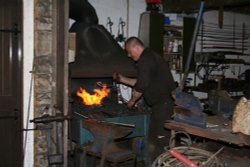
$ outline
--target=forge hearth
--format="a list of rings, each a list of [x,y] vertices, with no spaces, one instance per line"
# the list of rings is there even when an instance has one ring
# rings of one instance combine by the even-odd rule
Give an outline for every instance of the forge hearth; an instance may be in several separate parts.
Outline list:
[[[86,119],[80,115],[93,119],[97,120],[108,121],[127,124],[132,124],[136,127],[132,129],[132,133],[128,136],[129,138],[147,136],[149,117],[149,112],[138,112],[137,109],[132,110],[128,109],[127,104],[122,103],[118,103],[116,94],[118,93],[113,86],[113,82],[112,78],[71,78],[70,83],[71,93],[70,93],[72,101],[70,109],[72,116],[71,130],[72,140],[81,145],[93,141],[93,137],[91,133],[83,126],[84,122]],[[105,85],[106,83],[111,90],[108,96],[102,100],[101,105],[84,105],[81,98],[76,95],[77,90],[81,87],[83,87],[89,92],[96,88],[100,88],[100,86],[96,83],[101,82]]]
[[[132,110],[128,109],[127,105],[125,104],[113,102],[111,99],[107,98],[103,99],[103,100],[101,105],[90,105],[92,106],[82,104],[82,103],[81,99],[76,99],[72,105],[72,109],[73,111],[88,117],[90,118],[97,119],[109,118],[114,117],[130,115],[136,112],[136,109]]]

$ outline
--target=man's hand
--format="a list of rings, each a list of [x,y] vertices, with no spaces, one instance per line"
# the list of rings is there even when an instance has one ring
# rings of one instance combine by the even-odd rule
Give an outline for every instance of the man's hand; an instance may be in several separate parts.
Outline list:
[[[135,104],[135,101],[129,100],[127,105],[129,109],[132,109]]]
[[[113,75],[113,79],[117,82],[122,82],[122,76],[123,78],[122,74],[118,73],[119,72],[114,72]]]
[[[136,82],[136,79],[132,78],[129,78],[117,72],[114,72],[113,75],[113,80],[114,80],[119,83],[122,83],[129,86],[134,86]]]
[[[135,104],[138,99],[142,96],[142,93],[138,92],[135,90],[133,90],[131,99],[129,101],[127,105],[129,109],[133,109],[132,108]]]

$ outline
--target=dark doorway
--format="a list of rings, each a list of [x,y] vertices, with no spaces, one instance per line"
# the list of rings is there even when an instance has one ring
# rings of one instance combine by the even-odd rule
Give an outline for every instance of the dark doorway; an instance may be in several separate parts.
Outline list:
[[[0,162],[1,166],[8,167],[18,167],[22,166],[22,141],[23,143],[22,134],[22,78],[22,65],[21,34],[20,32],[22,24],[21,22],[22,18],[22,11],[21,0],[0,0],[0,136]]]

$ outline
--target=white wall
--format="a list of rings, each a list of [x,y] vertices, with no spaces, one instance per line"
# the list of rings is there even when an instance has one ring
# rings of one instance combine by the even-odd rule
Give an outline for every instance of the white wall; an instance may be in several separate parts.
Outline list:
[[[112,29],[113,35],[117,36],[118,30],[119,18],[121,17],[123,21],[127,22],[126,23],[125,30],[125,35],[126,37],[133,36],[138,36],[139,21],[140,15],[140,14],[146,10],[146,5],[144,0],[88,0],[91,4],[96,10],[99,20],[99,24],[101,24],[105,26],[106,27],[107,22],[107,18],[110,17],[113,23]],[[128,31],[126,30],[128,27]]]
[[[31,86],[31,75],[30,71],[32,71],[33,58],[34,52],[33,53],[34,44],[33,46],[34,39],[33,41],[34,35],[34,1],[32,0],[26,1],[28,0],[23,0],[23,33],[23,75],[24,79],[23,80],[23,127],[24,129],[28,128],[29,129],[33,128],[33,124],[29,124],[29,120],[33,119],[33,114],[34,110],[33,105],[33,90]],[[24,153],[25,157],[24,162],[24,167],[33,167],[34,161],[34,138],[33,131],[29,131],[25,132],[24,130],[24,144],[25,149]]]

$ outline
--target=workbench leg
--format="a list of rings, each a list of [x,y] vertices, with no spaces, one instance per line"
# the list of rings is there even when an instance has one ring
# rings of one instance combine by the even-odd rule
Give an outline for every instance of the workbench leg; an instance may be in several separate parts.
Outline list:
[[[176,135],[175,137],[176,131],[175,130],[171,130],[171,139],[169,144],[170,148],[171,148],[175,147],[176,143]]]

